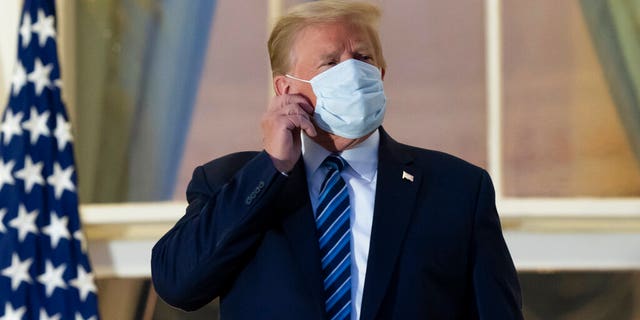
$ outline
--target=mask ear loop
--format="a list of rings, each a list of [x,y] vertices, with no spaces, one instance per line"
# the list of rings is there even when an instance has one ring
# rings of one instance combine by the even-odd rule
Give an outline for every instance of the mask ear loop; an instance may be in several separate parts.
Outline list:
[[[285,74],[285,77],[296,80],[307,83],[311,83],[312,82],[308,80],[304,80],[288,74]]]

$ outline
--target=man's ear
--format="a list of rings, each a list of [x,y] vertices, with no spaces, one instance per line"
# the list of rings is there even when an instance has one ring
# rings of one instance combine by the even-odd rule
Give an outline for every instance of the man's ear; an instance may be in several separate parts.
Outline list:
[[[289,93],[290,87],[289,79],[282,75],[278,75],[273,78],[273,85],[275,93],[278,96]]]

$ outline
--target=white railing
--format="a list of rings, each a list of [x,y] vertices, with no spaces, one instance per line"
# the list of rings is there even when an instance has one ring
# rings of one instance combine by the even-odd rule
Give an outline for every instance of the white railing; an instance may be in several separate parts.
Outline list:
[[[640,270],[640,202],[636,200],[562,199],[521,199],[514,201],[507,200],[496,203],[500,209],[505,237],[517,268],[522,271],[577,270]],[[180,202],[159,203],[130,203],[81,206],[81,214],[89,242],[89,249],[94,268],[98,277],[148,277],[150,273],[150,258],[152,245],[184,214],[186,203]]]

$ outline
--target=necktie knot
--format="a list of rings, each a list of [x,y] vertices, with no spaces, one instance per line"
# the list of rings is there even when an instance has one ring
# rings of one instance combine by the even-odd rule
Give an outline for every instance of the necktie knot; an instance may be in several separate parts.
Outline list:
[[[344,169],[347,163],[344,159],[337,155],[331,155],[327,156],[321,165],[324,167],[329,169],[322,183],[320,189],[322,193],[325,188],[327,183],[331,178],[332,176],[337,175],[339,178],[339,173]]]
[[[324,160],[323,165],[324,166],[328,167],[330,171],[332,170],[336,170],[340,172],[344,169],[346,165],[346,161],[344,159],[337,155],[330,155]]]

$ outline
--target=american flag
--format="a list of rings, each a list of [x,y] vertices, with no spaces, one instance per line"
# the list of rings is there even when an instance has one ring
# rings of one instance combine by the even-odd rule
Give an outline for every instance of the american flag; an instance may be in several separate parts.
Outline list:
[[[98,319],[96,288],[79,219],[76,177],[73,155],[71,127],[61,96],[60,70],[57,56],[55,8],[53,0],[25,0],[19,28],[18,47],[18,60],[12,76],[9,99],[0,124],[0,320],[17,319]]]

